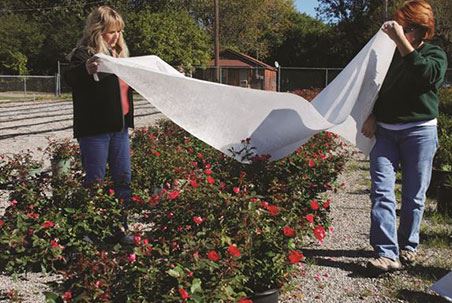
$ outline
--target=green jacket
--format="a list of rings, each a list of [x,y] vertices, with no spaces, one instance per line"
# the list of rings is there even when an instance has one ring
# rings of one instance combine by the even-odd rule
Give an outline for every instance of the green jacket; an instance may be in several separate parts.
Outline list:
[[[438,100],[437,93],[444,79],[447,67],[447,57],[444,51],[440,47],[425,42],[421,47],[404,57],[396,50],[394,56],[374,107],[373,113],[376,117],[377,121],[387,123],[400,123],[430,120],[436,118],[438,114]]]

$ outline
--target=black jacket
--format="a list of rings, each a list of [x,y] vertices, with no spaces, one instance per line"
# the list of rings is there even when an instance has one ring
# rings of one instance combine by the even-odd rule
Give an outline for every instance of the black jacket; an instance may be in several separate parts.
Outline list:
[[[118,77],[112,74],[98,73],[100,81],[95,82],[93,76],[88,74],[85,67],[86,61],[93,55],[85,48],[81,47],[72,52],[70,67],[64,72],[63,76],[68,85],[72,87],[73,107],[73,125],[74,137],[77,138],[111,132],[121,131],[125,126],[134,128],[132,90],[130,87],[128,92],[129,106],[129,112],[125,117],[122,112],[121,97]]]

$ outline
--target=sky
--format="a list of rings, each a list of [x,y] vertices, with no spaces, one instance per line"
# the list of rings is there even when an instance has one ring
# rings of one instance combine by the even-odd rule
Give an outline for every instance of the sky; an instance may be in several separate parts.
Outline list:
[[[299,11],[307,14],[313,17],[315,17],[316,16],[315,7],[319,6],[318,5],[318,1],[316,0],[295,0],[296,7]]]

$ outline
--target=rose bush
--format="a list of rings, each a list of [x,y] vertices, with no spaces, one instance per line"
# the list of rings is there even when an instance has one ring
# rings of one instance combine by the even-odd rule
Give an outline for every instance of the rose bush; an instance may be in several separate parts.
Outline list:
[[[84,302],[117,300],[122,301],[179,302],[231,302],[244,301],[255,293],[272,288],[279,288],[287,282],[294,265],[304,260],[302,247],[310,241],[322,242],[330,228],[329,213],[331,202],[323,192],[335,188],[335,179],[344,166],[346,152],[334,134],[324,132],[316,136],[289,157],[272,163],[267,155],[252,155],[252,142],[245,139],[241,150],[235,152],[250,160],[251,164],[241,164],[196,139],[169,121],[161,121],[154,127],[135,131],[132,141],[133,195],[128,211],[134,226],[134,246],[122,246],[115,242],[115,235],[121,224],[121,201],[116,200],[108,182],[90,190],[81,187],[82,174],[78,167],[73,166],[71,174],[57,178],[43,174],[28,178],[11,193],[11,203],[0,222],[0,267],[9,272],[17,272],[40,269],[63,272],[65,279],[59,298],[66,301],[77,300]]]

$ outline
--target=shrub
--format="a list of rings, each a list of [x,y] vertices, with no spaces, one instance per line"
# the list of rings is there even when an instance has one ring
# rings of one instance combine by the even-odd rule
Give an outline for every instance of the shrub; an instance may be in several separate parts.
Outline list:
[[[122,301],[181,302],[233,302],[269,288],[281,287],[289,278],[293,265],[303,260],[302,247],[309,241],[322,241],[330,228],[329,214],[330,202],[322,193],[334,188],[334,181],[345,164],[345,152],[335,135],[324,131],[288,157],[279,161],[269,162],[268,156],[249,156],[251,165],[241,164],[196,139],[169,121],[161,121],[157,126],[146,129],[136,130],[132,140],[133,194],[129,212],[140,227],[135,227],[135,245],[128,247],[117,245],[114,238],[121,224],[121,205],[107,183],[91,189],[81,188],[82,172],[74,167],[70,175],[53,177],[44,174],[34,177],[24,177],[24,181],[11,194],[11,202],[0,222],[0,268],[9,272],[19,272],[39,269],[63,272],[66,279],[61,290],[61,298],[88,302],[117,300]],[[252,150],[252,142],[244,139],[242,152]]]

